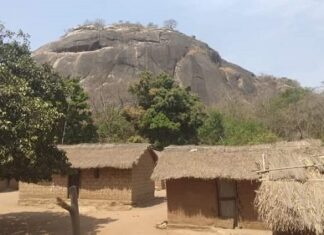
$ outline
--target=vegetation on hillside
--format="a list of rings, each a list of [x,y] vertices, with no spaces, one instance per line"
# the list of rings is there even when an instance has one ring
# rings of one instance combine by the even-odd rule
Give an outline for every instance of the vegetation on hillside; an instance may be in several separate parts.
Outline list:
[[[88,102],[88,97],[79,84],[78,80],[72,79],[64,79],[48,65],[37,65],[31,57],[28,45],[28,38],[21,32],[17,34],[7,31],[2,25],[0,33],[1,102],[0,111],[1,150],[5,157],[4,164],[8,170],[10,165],[18,164],[10,154],[18,152],[17,156],[27,157],[40,155],[37,151],[44,151],[40,145],[44,144],[65,161],[62,153],[55,148],[53,144],[71,144],[85,142],[149,142],[159,149],[171,144],[180,144],[237,145],[267,143],[279,140],[293,140],[307,138],[319,138],[324,139],[324,96],[309,89],[305,89],[295,85],[274,97],[264,97],[264,100],[255,106],[228,102],[222,107],[214,108],[210,110],[201,103],[198,97],[187,88],[180,87],[173,78],[165,74],[155,75],[149,72],[143,72],[139,81],[135,83],[129,88],[129,92],[136,98],[136,106],[116,107],[106,104],[102,110],[97,111],[92,115]],[[98,19],[96,22],[86,22],[85,25],[96,25],[101,28],[106,24]],[[31,176],[28,180],[36,180],[35,176]],[[44,176],[44,172],[34,172],[38,174]],[[28,165],[28,160],[20,160]],[[3,170],[0,174],[4,175]]]
[[[313,92],[309,89],[299,88],[292,88],[294,89],[289,89],[261,104],[258,111],[256,118],[275,133],[277,135],[283,139],[288,140],[292,140],[310,138],[315,138],[319,139],[324,138],[324,96]]]
[[[180,87],[173,78],[165,74],[162,74],[155,76],[148,72],[144,72],[139,81],[130,87],[130,92],[136,97],[138,108],[143,111],[138,120],[138,133],[150,140],[156,148],[162,148],[171,144],[194,144],[198,143],[198,129],[203,123],[205,114],[204,111],[204,107],[196,95],[194,95],[188,90]]]
[[[65,105],[63,111],[64,114],[63,127],[59,128],[60,144],[71,144],[91,142],[97,142],[98,138],[97,129],[93,122],[92,115],[88,102],[88,96],[80,85],[78,80],[74,79],[61,79],[63,86],[65,98]]]
[[[95,114],[96,124],[98,127],[98,133],[100,142],[112,142],[119,143],[128,142],[135,134],[135,129],[133,125],[126,118],[122,109],[115,107],[111,105],[106,105],[103,109]]]

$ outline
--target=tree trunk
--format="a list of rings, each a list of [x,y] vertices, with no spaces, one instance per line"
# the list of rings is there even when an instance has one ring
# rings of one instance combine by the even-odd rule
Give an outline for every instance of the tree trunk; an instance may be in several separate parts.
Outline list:
[[[58,196],[57,200],[57,204],[61,207],[69,212],[70,214],[72,226],[72,234],[75,235],[80,235],[80,220],[78,204],[78,198],[77,187],[75,186],[71,186],[69,189],[69,193],[71,200],[71,205],[69,205],[60,198]]]

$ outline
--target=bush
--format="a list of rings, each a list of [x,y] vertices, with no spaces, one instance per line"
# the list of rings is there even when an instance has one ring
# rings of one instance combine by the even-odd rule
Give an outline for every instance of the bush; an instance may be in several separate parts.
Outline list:
[[[198,129],[198,132],[199,142],[203,144],[213,145],[218,144],[220,140],[224,139],[224,134],[223,119],[221,113],[220,113],[216,111],[211,111],[208,115],[207,119],[205,120],[203,125]]]
[[[123,115],[123,110],[119,109],[112,106],[109,106],[99,113],[96,114],[96,123],[98,127],[98,133],[100,142],[127,142],[129,138],[135,135],[135,131],[133,125],[128,121],[126,119]]]
[[[229,145],[239,145],[269,143],[277,141],[278,137],[266,128],[261,124],[255,121],[251,120],[243,120],[235,119],[231,117],[226,117],[222,120],[224,120],[224,139],[222,140],[222,144]]]

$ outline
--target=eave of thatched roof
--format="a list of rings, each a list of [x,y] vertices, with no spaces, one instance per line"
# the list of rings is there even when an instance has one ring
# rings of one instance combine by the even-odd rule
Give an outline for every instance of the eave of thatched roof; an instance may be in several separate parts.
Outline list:
[[[270,229],[277,231],[311,231],[322,235],[324,227],[324,178],[318,174],[316,178],[305,182],[291,181],[263,181],[259,189],[257,190],[255,203],[260,219],[266,223]]]
[[[100,168],[107,167],[123,169],[129,169],[136,165],[138,161],[142,154],[146,151],[150,151],[153,158],[157,158],[153,150],[150,149],[148,144],[80,144],[76,145],[62,145],[58,147],[65,151],[70,163],[71,163],[73,168],[78,168],[82,169],[89,168]]]
[[[308,140],[309,141],[289,142],[281,142],[273,144],[249,146],[232,147],[224,146],[171,146],[165,149],[161,154],[157,165],[153,173],[152,178],[157,180],[185,178],[189,177],[206,179],[223,178],[241,180],[256,180],[263,177],[257,172],[261,170],[267,170],[275,168],[286,167],[317,165],[320,159],[312,157],[324,153],[321,147],[320,142]],[[306,168],[293,168],[283,171],[269,171],[268,178],[273,180],[292,179],[303,181],[307,177],[305,173]]]

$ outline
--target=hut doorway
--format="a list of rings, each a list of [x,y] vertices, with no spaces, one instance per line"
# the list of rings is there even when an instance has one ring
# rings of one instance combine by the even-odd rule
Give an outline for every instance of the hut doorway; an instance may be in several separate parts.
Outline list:
[[[218,213],[221,218],[228,219],[233,219],[233,227],[234,229],[237,225],[237,189],[236,182],[234,181],[229,180],[225,180],[219,179],[221,180],[217,180],[218,202]]]
[[[74,172],[68,176],[68,181],[67,194],[69,199],[69,187],[74,186],[78,187],[77,188],[77,192],[79,196],[80,179],[80,174],[81,172],[79,170]]]

